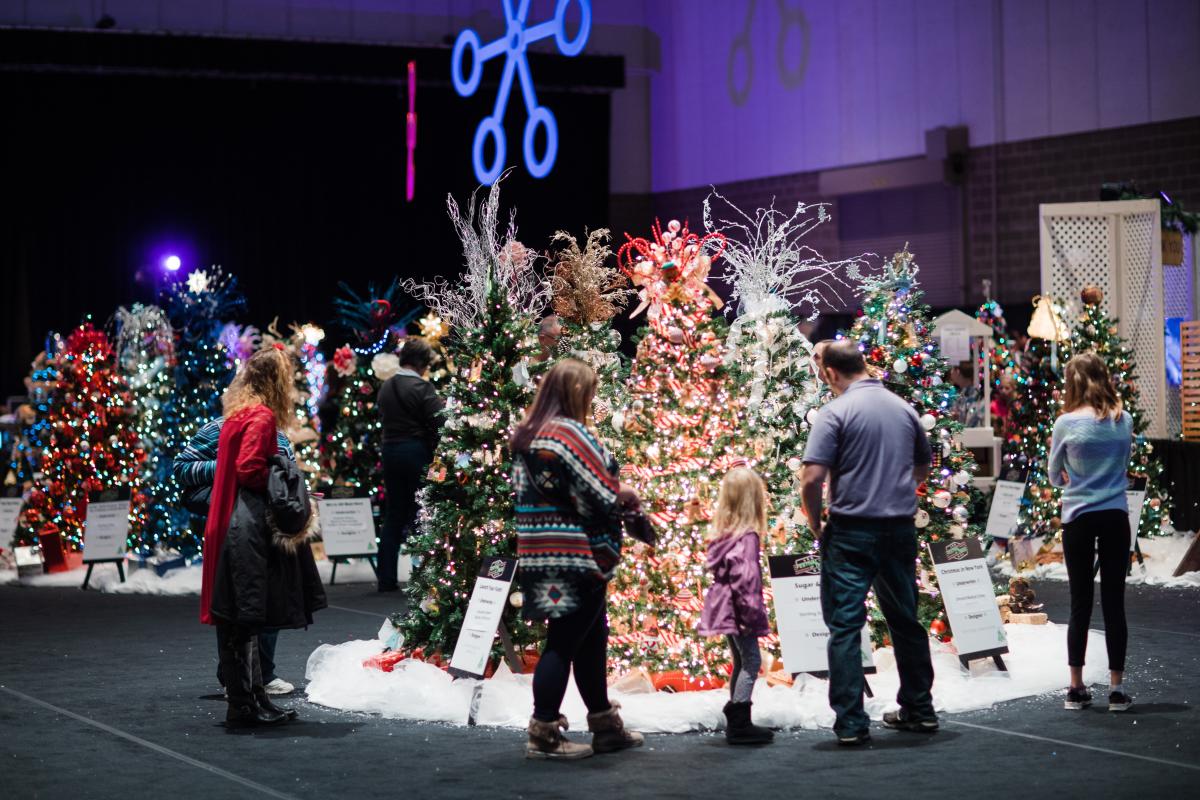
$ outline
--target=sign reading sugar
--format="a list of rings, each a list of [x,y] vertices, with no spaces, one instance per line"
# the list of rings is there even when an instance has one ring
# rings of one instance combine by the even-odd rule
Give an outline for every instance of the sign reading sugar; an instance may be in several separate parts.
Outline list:
[[[768,560],[777,623],[784,666],[790,674],[809,673],[822,675],[828,672],[827,645],[830,633],[824,621],[821,603],[820,557],[815,554],[770,556]],[[873,674],[874,670],[869,634],[865,625],[862,634],[862,661],[865,672]]]

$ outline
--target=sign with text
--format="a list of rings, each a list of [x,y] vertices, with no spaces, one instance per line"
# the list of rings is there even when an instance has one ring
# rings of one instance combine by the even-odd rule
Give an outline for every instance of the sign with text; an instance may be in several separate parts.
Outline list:
[[[370,497],[366,487],[327,487],[322,498],[317,500],[322,535],[326,557],[364,556],[376,554],[378,550],[375,527]]]
[[[830,635],[822,615],[820,577],[820,559],[816,554],[768,556],[778,633],[780,637],[783,663],[788,672],[794,675],[801,673],[824,674],[828,672],[827,642]],[[868,629],[865,625],[862,632],[862,661],[864,672],[870,674],[875,672]]]
[[[1008,539],[1014,535],[1017,526],[1021,500],[1025,491],[1026,479],[1026,471],[1011,469],[1002,472],[994,487],[985,533],[993,538]]]
[[[493,642],[507,601],[517,565],[517,558],[492,557],[484,559],[471,596],[448,670],[456,676],[480,678],[484,677]]]
[[[15,486],[5,488],[0,499],[0,543],[6,543],[12,540],[15,534],[23,504],[23,500],[20,490]]]
[[[944,604],[960,659],[980,658],[1008,652],[1007,641],[982,546],[978,538],[972,537],[959,540],[945,540],[928,543]]]
[[[83,558],[84,563],[103,561],[121,560],[125,557],[130,526],[130,488],[121,487],[89,493],[84,529]]]
[[[944,324],[939,327],[940,349],[942,357],[947,361],[950,366],[956,366],[961,362],[971,360],[970,336],[967,328],[963,326]]]
[[[1128,507],[1130,531],[1130,552],[1134,551],[1137,545],[1137,537],[1141,518],[1146,498],[1146,486],[1147,482],[1145,478],[1130,479],[1126,493]]]

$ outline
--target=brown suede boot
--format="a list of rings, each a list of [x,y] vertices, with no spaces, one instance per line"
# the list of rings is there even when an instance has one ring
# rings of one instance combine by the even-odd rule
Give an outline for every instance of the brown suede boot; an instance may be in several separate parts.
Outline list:
[[[563,736],[563,731],[569,730],[568,721],[563,715],[555,722],[546,722],[531,718],[528,728],[528,739],[526,757],[532,759],[553,759],[572,760],[593,756],[593,749],[590,745],[572,743]]]
[[[592,748],[596,753],[606,753],[644,745],[644,735],[638,732],[626,730],[618,711],[620,704],[613,701],[607,711],[591,714],[587,718],[589,730],[593,733]]]

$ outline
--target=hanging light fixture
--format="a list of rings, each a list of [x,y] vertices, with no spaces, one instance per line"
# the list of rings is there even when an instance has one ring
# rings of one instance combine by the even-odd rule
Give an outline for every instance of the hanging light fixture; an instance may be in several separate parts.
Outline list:
[[[1030,337],[1043,339],[1051,342],[1051,368],[1057,370],[1057,342],[1069,340],[1070,336],[1069,329],[1058,313],[1051,298],[1039,295],[1032,298],[1035,308],[1028,329],[1028,333]]]

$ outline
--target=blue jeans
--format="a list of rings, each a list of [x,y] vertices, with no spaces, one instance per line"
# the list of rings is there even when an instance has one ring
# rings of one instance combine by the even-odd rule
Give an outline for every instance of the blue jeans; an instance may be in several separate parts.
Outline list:
[[[911,519],[877,519],[838,517],[830,520],[822,547],[821,597],[824,620],[830,631],[828,646],[830,704],[837,717],[834,728],[837,735],[853,736],[868,730],[870,720],[863,708],[864,676],[861,657],[861,632],[866,620],[866,597],[872,587],[890,630],[900,681],[897,703],[914,719],[935,719],[931,693],[933,674],[927,633],[918,620],[916,572],[917,548],[916,531]]]
[[[397,564],[400,547],[406,540],[408,531],[415,523],[417,512],[416,495],[426,477],[432,458],[428,445],[420,440],[402,440],[383,443],[381,453],[382,457],[386,498],[385,518],[380,535],[378,558],[378,581],[381,588],[394,588],[397,584]]]

